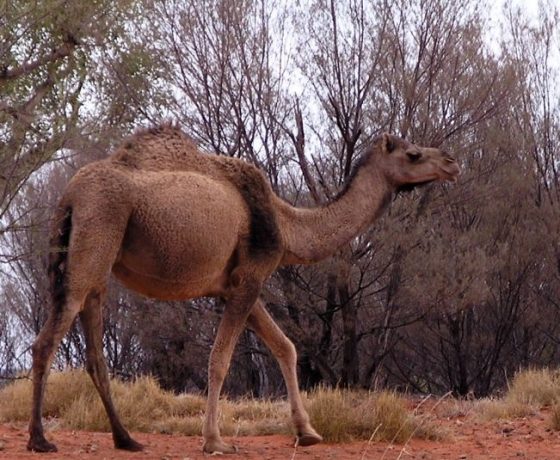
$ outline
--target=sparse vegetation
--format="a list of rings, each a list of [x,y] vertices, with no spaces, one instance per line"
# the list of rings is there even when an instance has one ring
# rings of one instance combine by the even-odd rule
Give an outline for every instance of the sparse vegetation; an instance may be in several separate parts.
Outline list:
[[[552,425],[554,429],[560,429],[560,409],[558,405],[560,401],[560,374],[559,370],[541,369],[529,369],[517,373],[514,378],[506,395],[500,399],[485,399],[477,402],[477,412],[482,419],[508,419],[526,416],[534,413],[544,406],[552,406]]]
[[[544,369],[537,370],[533,369],[525,370],[517,373],[506,396],[515,401],[528,404],[536,404],[540,406],[549,406],[560,400],[560,370]]]
[[[141,377],[132,382],[124,382],[113,378],[111,384],[112,393],[118,410],[127,426],[133,431],[169,433],[192,435],[200,435],[205,405],[205,397],[198,395],[176,394],[162,390],[155,379],[151,377]],[[84,371],[73,370],[64,372],[56,372],[50,377],[46,392],[45,405],[45,416],[59,419],[62,427],[82,430],[109,431],[108,419],[99,397],[88,375]],[[287,420],[289,411],[285,403],[268,401],[258,402],[241,400],[236,402],[225,401],[220,420],[222,430],[226,435],[288,433]],[[26,421],[29,417],[30,409],[31,381],[23,380],[6,387],[0,393],[0,421]]]
[[[373,436],[373,440],[379,440],[402,443],[414,436],[423,438],[434,439],[441,436],[427,420],[412,414],[407,408],[404,399],[393,392],[386,391],[380,392],[351,392],[339,389],[329,389],[320,387],[308,395],[309,412],[313,426],[318,430],[327,442],[345,442],[356,439],[369,439]]]
[[[116,405],[123,418],[132,430],[170,432],[189,434],[200,432],[200,420],[204,411],[205,400],[202,396],[190,395],[177,396],[162,390],[152,377],[141,377],[130,383],[113,379],[111,386]],[[44,416],[60,419],[61,425],[68,428],[107,431],[109,426],[105,411],[97,393],[88,375],[84,371],[74,370],[53,373],[47,385]],[[0,393],[0,421],[24,421],[28,419],[30,411],[31,381],[21,380],[3,389]]]
[[[327,442],[336,443],[358,440],[369,440],[375,432],[373,439],[402,443],[413,437],[435,439],[441,436],[428,420],[412,414],[407,408],[403,398],[392,392],[360,392],[320,387],[306,396],[306,401],[312,421]],[[204,396],[183,394],[178,395],[162,390],[153,377],[143,377],[131,382],[124,382],[114,379],[111,384],[115,403],[125,424],[133,431],[191,435],[200,435],[205,403]],[[45,415],[59,420],[61,428],[98,431],[109,431],[108,421],[97,393],[87,373],[77,370],[52,373],[47,388],[45,402]],[[286,401],[241,399],[233,401],[224,401],[220,418],[221,431],[227,436],[290,434],[289,407]],[[31,382],[27,380],[20,380],[4,388],[0,393],[0,422],[28,421],[30,408]]]
[[[521,402],[507,398],[499,399],[486,398],[476,402],[476,407],[474,411],[482,420],[492,420],[496,419],[505,420],[521,417],[534,413],[537,407]]]
[[[405,440],[414,428],[403,403],[394,393],[385,392],[379,393],[352,393],[339,389],[329,389],[321,387],[309,394],[309,416],[314,427],[319,431],[326,441],[335,442],[345,442],[355,439],[368,439],[375,432],[375,439],[391,440],[395,438],[400,441]]]

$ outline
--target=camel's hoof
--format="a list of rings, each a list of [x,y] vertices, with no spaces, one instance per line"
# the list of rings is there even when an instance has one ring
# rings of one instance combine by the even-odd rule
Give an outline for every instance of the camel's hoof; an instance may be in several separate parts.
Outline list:
[[[134,452],[138,452],[143,450],[144,446],[134,440],[130,437],[119,439],[119,440],[115,439],[114,442],[115,448],[129,451]]]
[[[57,452],[58,450],[55,444],[48,442],[44,437],[36,439],[30,438],[27,444],[27,450],[34,452]]]
[[[319,443],[323,441],[323,439],[320,435],[315,432],[306,432],[308,433],[303,433],[297,436],[295,444],[296,448],[298,446],[310,446]]]
[[[209,440],[205,441],[203,448],[203,452],[207,454],[213,455],[232,454],[237,453],[237,448],[233,445],[228,444],[224,443],[220,438],[216,440]]]

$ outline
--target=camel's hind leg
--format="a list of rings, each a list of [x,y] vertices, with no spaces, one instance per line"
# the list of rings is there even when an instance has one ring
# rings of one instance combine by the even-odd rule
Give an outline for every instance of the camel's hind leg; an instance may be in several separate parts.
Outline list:
[[[308,414],[304,408],[299,391],[297,376],[297,356],[295,348],[293,344],[286,336],[278,326],[266,310],[262,300],[258,299],[251,312],[247,321],[248,325],[265,343],[269,348],[277,360],[285,380],[291,408],[292,417],[296,429],[297,437],[296,444],[304,446],[312,445],[322,441],[322,437],[314,430],[310,423]]]
[[[118,252],[125,230],[128,217],[125,209],[116,215],[121,219],[116,219],[113,215],[106,218],[103,209],[94,209],[88,214],[83,207],[61,206],[57,210],[52,234],[49,270],[53,303],[49,317],[32,347],[33,363],[33,405],[29,428],[30,438],[27,446],[29,450],[44,452],[56,451],[56,446],[45,440],[41,421],[44,392],[48,373],[57,349],[62,339],[70,328],[75,318],[82,309],[89,293],[105,285]],[[96,224],[98,229],[92,231],[92,222]]]
[[[32,347],[33,365],[32,369],[33,381],[33,404],[32,415],[29,427],[30,438],[27,445],[28,450],[39,452],[57,452],[56,446],[45,439],[42,424],[42,409],[45,387],[50,367],[61,340],[70,328],[81,307],[81,301],[71,299],[62,306],[53,309]]]
[[[84,333],[86,344],[86,367],[100,396],[109,418],[112,430],[114,443],[116,448],[132,451],[138,451],[142,450],[142,445],[132,439],[129,434],[120,421],[112,401],[108,374],[106,364],[103,355],[103,341],[102,296],[99,291],[93,289],[88,296],[83,311],[80,312],[80,318]]]

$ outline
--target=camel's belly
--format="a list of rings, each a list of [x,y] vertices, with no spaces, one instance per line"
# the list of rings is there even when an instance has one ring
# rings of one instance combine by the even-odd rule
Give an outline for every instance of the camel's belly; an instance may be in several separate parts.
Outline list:
[[[145,296],[162,300],[183,300],[205,296],[223,296],[227,285],[227,277],[222,275],[202,277],[200,275],[182,280],[171,280],[155,277],[150,274],[139,273],[121,263],[118,263],[113,266],[113,274],[124,286]]]
[[[183,229],[175,234],[173,238],[160,239],[149,233],[137,228],[134,235],[127,235],[117,262],[113,265],[113,273],[125,286],[150,297],[165,299],[183,299],[209,295],[219,295],[224,289],[229,272],[233,267],[238,239],[230,235],[223,235],[221,241],[201,231],[194,234]]]
[[[232,265],[237,248],[247,231],[245,207],[239,196],[228,189],[221,188],[214,183],[196,175],[191,175],[182,180],[149,183],[149,190],[138,198],[138,202],[130,218],[117,262],[112,269],[115,275],[128,287],[151,297],[171,299],[180,299],[209,295],[220,295]],[[168,191],[173,184],[173,192]]]

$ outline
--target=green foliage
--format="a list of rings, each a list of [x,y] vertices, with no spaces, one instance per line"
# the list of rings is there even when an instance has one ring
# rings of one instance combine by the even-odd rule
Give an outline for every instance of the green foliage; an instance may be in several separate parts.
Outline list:
[[[115,128],[120,135],[141,117],[138,105],[144,106],[144,100],[156,90],[149,91],[147,82],[155,75],[149,71],[152,62],[147,54],[141,55],[141,48],[133,31],[140,19],[142,0],[70,2],[62,0],[48,0],[41,2],[29,2],[18,0],[6,0],[1,4],[0,51],[0,154],[0,198],[0,218],[6,218],[9,204],[30,175],[65,149],[81,149],[89,143],[99,143],[102,139],[105,148],[111,141],[110,131]],[[127,94],[128,98],[126,102],[124,96],[118,103],[109,93]],[[99,138],[91,134],[102,129],[105,135]],[[8,221],[2,226],[8,229],[17,223]],[[116,73],[121,62],[125,62],[124,68]],[[136,92],[142,96],[135,97]]]

